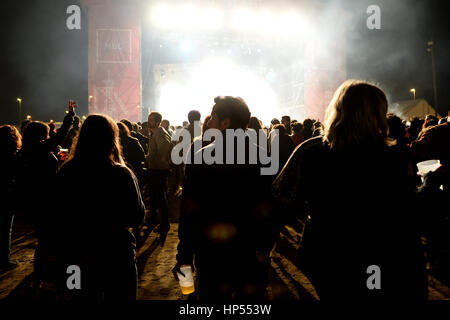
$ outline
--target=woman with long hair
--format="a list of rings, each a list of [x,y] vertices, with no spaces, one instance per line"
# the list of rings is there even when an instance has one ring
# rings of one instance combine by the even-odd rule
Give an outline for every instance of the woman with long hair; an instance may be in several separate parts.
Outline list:
[[[142,223],[145,211],[136,177],[129,168],[125,166],[119,140],[119,131],[115,122],[107,115],[89,115],[83,123],[77,137],[75,138],[69,158],[62,166],[57,175],[58,195],[58,211],[54,214],[57,233],[55,237],[59,245],[55,253],[63,274],[69,265],[77,265],[81,271],[81,297],[91,299],[136,299],[137,275],[135,251],[135,239],[129,228],[137,227]]]
[[[348,80],[338,88],[327,109],[324,124],[324,135],[310,139],[299,146],[274,182],[274,194],[281,212],[301,212],[300,218],[306,223],[299,259],[300,268],[308,276],[315,287],[321,300],[336,299],[396,299],[400,298],[422,299],[426,296],[427,289],[423,255],[417,225],[414,188],[407,176],[409,164],[388,139],[388,125],[386,117],[388,105],[384,92],[374,84],[357,80]]]

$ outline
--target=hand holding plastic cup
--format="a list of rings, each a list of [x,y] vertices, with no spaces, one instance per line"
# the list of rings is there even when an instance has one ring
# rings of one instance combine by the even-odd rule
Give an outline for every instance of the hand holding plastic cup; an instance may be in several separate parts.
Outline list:
[[[182,274],[178,272],[178,277],[181,290],[183,294],[187,295],[194,292],[195,290],[194,282],[193,278],[192,269],[190,265],[183,265],[180,267],[180,271],[185,275],[183,276]]]
[[[440,160],[426,160],[428,161],[424,161],[417,163],[417,167],[423,183],[424,179],[425,174],[431,171],[435,171],[440,165]]]
[[[440,160],[426,160],[428,161],[424,161],[417,163],[417,167],[421,176],[423,176],[427,173],[431,171],[435,171],[440,165]]]

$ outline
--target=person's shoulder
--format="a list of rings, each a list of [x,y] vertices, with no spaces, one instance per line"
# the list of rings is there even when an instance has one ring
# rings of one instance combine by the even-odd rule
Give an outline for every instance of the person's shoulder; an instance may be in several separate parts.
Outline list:
[[[165,139],[167,138],[171,139],[171,135],[162,127],[158,127],[158,129],[156,131],[156,135],[159,137],[161,137]]]
[[[165,131],[166,133],[166,131],[163,127],[159,126],[156,130],[156,133],[159,134],[164,134]]]
[[[140,141],[142,141],[146,143],[148,141],[149,137],[139,132],[138,131],[134,137],[138,139]]]
[[[443,123],[438,125],[437,125],[426,128],[423,132],[422,136],[439,135],[443,133],[444,132],[450,132],[450,125],[447,123]]]
[[[440,124],[439,124],[430,128],[430,130],[432,130],[436,132],[440,132],[444,131],[449,132],[450,130],[450,126],[448,122]]]
[[[125,175],[131,175],[132,173],[131,169],[129,168],[125,165],[118,163],[114,163],[111,168],[111,170],[115,172],[116,174]]]
[[[305,153],[314,152],[320,150],[329,149],[328,143],[325,142],[321,136],[317,136],[306,140],[304,141],[296,147],[295,152],[298,153]]]
[[[294,149],[289,160],[290,165],[298,166],[298,164],[306,159],[313,159],[318,157],[322,157],[324,152],[330,150],[328,143],[323,141],[322,137],[313,137],[303,142],[297,146],[294,145]]]
[[[133,144],[139,143],[139,139],[137,138],[132,136],[128,136],[128,138],[127,138],[130,143],[135,143]]]
[[[128,181],[131,179],[136,180],[135,176],[133,172],[130,168],[125,165],[118,163],[114,163],[111,168],[112,173],[115,177],[121,181]]]

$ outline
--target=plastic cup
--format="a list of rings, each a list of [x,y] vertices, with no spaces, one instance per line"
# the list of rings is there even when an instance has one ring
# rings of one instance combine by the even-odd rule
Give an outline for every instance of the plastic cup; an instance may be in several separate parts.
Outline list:
[[[69,150],[67,149],[60,149],[59,154],[60,159],[61,161],[65,161],[67,158],[69,154]]]
[[[187,295],[194,292],[195,290],[194,282],[192,273],[192,269],[190,265],[182,265],[180,268],[181,272],[185,275],[184,276],[179,273],[178,272],[179,283],[183,294]]]
[[[426,161],[425,161],[417,163],[417,167],[419,172],[422,177],[428,172],[436,170],[440,165],[440,161],[438,160],[428,160]]]

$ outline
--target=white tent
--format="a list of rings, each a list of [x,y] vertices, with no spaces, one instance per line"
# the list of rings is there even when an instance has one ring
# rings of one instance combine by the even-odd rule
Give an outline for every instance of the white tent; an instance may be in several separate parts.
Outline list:
[[[430,114],[435,115],[436,113],[432,106],[424,99],[417,99],[415,100],[409,100],[397,102],[392,103],[389,107],[388,112],[393,113],[404,120],[409,120],[414,117],[425,118],[426,115]]]

